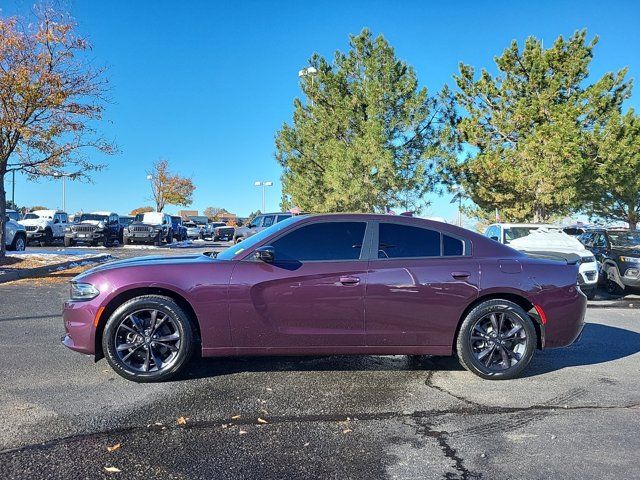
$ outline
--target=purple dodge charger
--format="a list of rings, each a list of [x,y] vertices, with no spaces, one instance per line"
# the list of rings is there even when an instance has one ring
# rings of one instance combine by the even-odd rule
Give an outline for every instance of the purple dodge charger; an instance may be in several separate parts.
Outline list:
[[[295,216],[275,225],[222,252],[178,257],[147,257],[114,262],[86,271],[71,281],[71,299],[64,304],[65,345],[73,350],[106,359],[116,372],[128,379],[140,382],[161,381],[175,376],[183,370],[196,348],[205,356],[361,354],[456,355],[463,366],[484,379],[508,379],[518,376],[530,361],[536,349],[569,346],[581,333],[587,300],[577,285],[578,266],[556,261],[532,258],[480,235],[445,223],[399,216],[352,214]]]

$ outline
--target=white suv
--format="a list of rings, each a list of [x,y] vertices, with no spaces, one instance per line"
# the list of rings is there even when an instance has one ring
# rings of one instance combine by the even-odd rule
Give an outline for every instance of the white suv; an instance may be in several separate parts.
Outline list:
[[[486,228],[484,235],[501,243],[509,245],[515,249],[536,256],[569,260],[571,255],[579,257],[579,284],[581,289],[589,299],[593,299],[595,295],[598,281],[598,266],[593,253],[588,250],[575,238],[564,233],[561,226],[545,224],[505,223],[495,223]]]
[[[64,238],[65,229],[68,225],[68,216],[65,212],[53,210],[38,210],[25,214],[23,219],[19,222],[26,228],[28,241],[39,241],[41,246],[50,245],[55,240]]]
[[[24,226],[19,224],[15,219],[19,215],[13,210],[7,210],[7,214],[5,224],[6,233],[5,242],[7,250],[18,251],[25,251],[27,239],[27,234]]]

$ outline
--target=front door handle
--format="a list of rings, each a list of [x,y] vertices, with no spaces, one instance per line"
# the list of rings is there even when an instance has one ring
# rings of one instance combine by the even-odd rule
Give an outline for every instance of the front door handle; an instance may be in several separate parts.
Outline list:
[[[469,277],[470,276],[470,272],[462,271],[455,271],[451,273],[451,276],[455,279],[465,279]]]
[[[361,281],[358,277],[344,276],[339,278],[339,282],[344,285],[353,285],[357,284]]]

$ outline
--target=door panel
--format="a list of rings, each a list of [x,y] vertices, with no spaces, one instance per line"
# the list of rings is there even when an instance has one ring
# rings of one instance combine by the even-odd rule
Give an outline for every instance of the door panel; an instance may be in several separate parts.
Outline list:
[[[344,346],[364,346],[364,294],[366,283],[366,261],[346,261],[293,263],[277,265],[254,260],[245,260],[238,263],[233,272],[230,285],[230,318],[233,343],[235,347],[300,347],[337,345]]]
[[[398,259],[372,260],[369,265],[365,301],[366,323],[366,345],[450,345],[458,322],[466,306],[478,296],[479,274],[478,263],[469,257],[439,257],[420,259]]]

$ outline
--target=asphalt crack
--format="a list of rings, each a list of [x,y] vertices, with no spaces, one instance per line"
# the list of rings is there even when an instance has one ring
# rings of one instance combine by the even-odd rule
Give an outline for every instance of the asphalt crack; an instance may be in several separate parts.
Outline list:
[[[410,412],[398,412],[394,411],[378,412],[322,414],[270,416],[266,418],[267,423],[263,424],[259,421],[260,416],[247,415],[235,420],[229,417],[213,420],[189,421],[184,425],[156,423],[149,425],[134,425],[85,433],[80,433],[53,439],[43,442],[0,450],[0,455],[22,451],[46,449],[59,444],[117,434],[126,434],[144,430],[162,433],[184,429],[192,429],[223,428],[223,426],[247,426],[252,425],[266,427],[279,424],[294,423],[343,422],[348,420],[353,421],[375,421],[395,419],[403,421],[412,419],[417,421],[450,415],[464,415],[473,416],[511,414],[523,412],[552,411],[609,410],[640,409],[640,403],[628,405],[586,405],[582,406],[554,405],[534,405],[527,407],[484,406],[472,408],[463,407],[435,410],[426,410]]]

